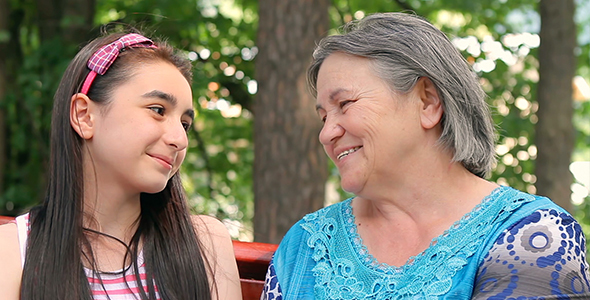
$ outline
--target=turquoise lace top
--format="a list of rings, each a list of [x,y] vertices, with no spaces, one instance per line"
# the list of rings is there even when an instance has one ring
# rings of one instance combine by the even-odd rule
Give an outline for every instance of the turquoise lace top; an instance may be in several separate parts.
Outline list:
[[[470,212],[441,235],[434,239],[425,251],[409,259],[405,265],[397,267],[378,262],[368,251],[357,232],[350,199],[309,214],[292,227],[281,243],[270,265],[262,298],[268,299],[512,299],[590,299],[588,268],[585,258],[585,241],[579,225],[562,209],[548,199],[523,193],[508,187],[500,187],[495,190]],[[531,277],[536,284],[525,284]],[[547,274],[540,276],[538,269],[542,269]],[[566,298],[552,298],[553,295],[561,295]],[[525,295],[520,298],[515,295]]]

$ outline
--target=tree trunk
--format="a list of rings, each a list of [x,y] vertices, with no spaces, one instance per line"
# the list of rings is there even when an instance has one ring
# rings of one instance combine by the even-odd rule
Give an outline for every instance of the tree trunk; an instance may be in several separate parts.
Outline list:
[[[40,38],[42,42],[48,40],[52,38],[61,36],[60,28],[60,24],[62,15],[64,8],[63,4],[61,0],[36,0],[37,10],[37,20],[39,28]]]
[[[4,194],[4,182],[7,156],[6,149],[7,142],[6,137],[6,122],[5,115],[6,111],[2,105],[0,105],[0,196]],[[6,103],[5,99],[7,90],[7,67],[6,63],[8,60],[8,56],[7,52],[9,45],[8,41],[5,41],[0,38],[0,99],[2,103]],[[9,17],[10,7],[9,0],[0,0],[0,36],[9,33]],[[4,207],[0,207],[1,212]],[[0,204],[3,204],[1,200]]]
[[[40,30],[40,35],[41,41],[48,41],[55,38],[59,38],[63,43],[78,45],[87,40],[90,36],[90,30],[92,29],[93,21],[96,9],[96,0],[37,0],[38,25]]]
[[[257,41],[258,53],[255,70],[258,83],[258,91],[254,105],[254,141],[255,149],[254,172],[255,215],[254,220],[255,241],[278,243],[290,227],[305,214],[323,207],[325,195],[325,184],[328,173],[326,156],[318,140],[318,135],[321,124],[314,110],[315,100],[307,89],[306,72],[315,44],[329,29],[328,9],[330,0],[285,0],[281,1],[267,0],[259,0],[259,24]]]
[[[536,162],[537,194],[549,197],[555,202],[564,208],[571,211],[571,190],[572,176],[569,170],[570,160],[574,145],[573,110],[572,96],[573,94],[572,81],[575,74],[576,62],[574,51],[576,44],[576,26],[574,22],[574,13],[575,7],[574,0],[564,0],[560,1],[548,0],[540,0],[541,28],[540,32],[539,63],[540,79],[538,85],[538,97],[539,109],[537,113],[538,119],[536,126],[536,143],[538,150]]]
[[[93,22],[96,10],[96,0],[62,0],[64,3],[63,19],[67,20],[66,25],[63,29],[63,36],[65,41],[74,45],[80,45],[97,35],[92,31],[93,27]]]

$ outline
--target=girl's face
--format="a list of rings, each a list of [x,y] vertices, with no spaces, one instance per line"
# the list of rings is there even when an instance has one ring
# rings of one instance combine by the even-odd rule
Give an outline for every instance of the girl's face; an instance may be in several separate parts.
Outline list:
[[[93,113],[93,137],[87,141],[95,168],[99,188],[117,188],[132,193],[157,193],[164,189],[168,181],[178,170],[185,157],[188,143],[187,132],[193,121],[192,91],[189,84],[177,68],[166,62],[154,62],[140,65],[130,79],[113,90],[111,102],[106,106],[100,107],[97,113]]]

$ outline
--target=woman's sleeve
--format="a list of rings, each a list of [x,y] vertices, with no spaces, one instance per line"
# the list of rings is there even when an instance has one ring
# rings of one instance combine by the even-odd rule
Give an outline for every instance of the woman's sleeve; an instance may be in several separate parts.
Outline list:
[[[266,276],[263,291],[261,296],[261,300],[282,300],[283,298],[280,286],[276,273],[274,266],[274,258],[270,264]]]
[[[590,288],[588,266],[585,255],[586,251],[585,238],[580,226],[569,214],[552,209],[538,210],[507,228],[499,237],[480,265],[476,279],[472,299],[590,299]]]
[[[306,244],[310,234],[301,228],[302,219],[287,232],[273,256],[266,275],[265,283],[261,299],[313,299],[313,285],[314,279],[312,270],[315,262],[312,258],[313,250]]]

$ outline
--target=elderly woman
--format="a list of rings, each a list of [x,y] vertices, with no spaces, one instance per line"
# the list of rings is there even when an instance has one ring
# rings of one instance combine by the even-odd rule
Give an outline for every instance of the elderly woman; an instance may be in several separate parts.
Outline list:
[[[443,33],[425,20],[409,14],[388,13],[372,15],[346,26],[344,34],[327,37],[318,44],[308,73],[310,82],[317,94],[316,110],[323,123],[319,138],[327,154],[339,170],[343,189],[354,194],[352,198],[307,215],[290,229],[281,243],[269,267],[263,298],[274,299],[590,299],[588,265],[585,258],[585,240],[579,224],[565,211],[546,198],[531,195],[484,180],[494,162],[494,127],[478,79],[461,55]]]

